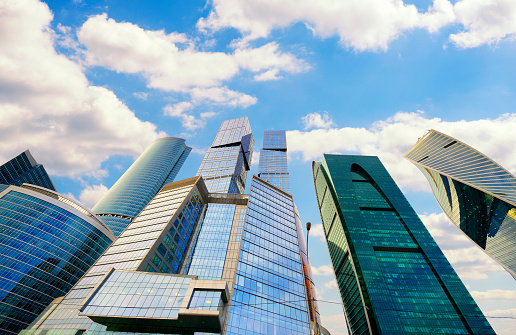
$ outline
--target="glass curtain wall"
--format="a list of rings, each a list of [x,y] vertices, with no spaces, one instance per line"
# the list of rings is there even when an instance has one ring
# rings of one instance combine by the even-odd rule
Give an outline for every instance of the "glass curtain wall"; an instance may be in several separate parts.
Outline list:
[[[119,236],[122,232],[134,218],[165,185],[173,181],[191,150],[191,148],[186,146],[184,139],[172,137],[166,137],[158,140],[152,143],[110,189],[98,203],[93,208],[93,212],[99,216],[112,229],[116,236]]]
[[[317,198],[326,239],[341,295],[350,334],[434,334],[438,332],[445,334],[495,334],[488,322],[439,248],[377,157],[332,155],[325,154],[322,162],[313,162],[313,172]]]
[[[405,154],[406,158],[417,166],[427,179],[438,202],[444,212],[459,229],[490,256],[499,263],[516,279],[516,259],[513,254],[516,247],[516,178],[502,167],[481,153],[461,142],[447,135],[432,130]]]

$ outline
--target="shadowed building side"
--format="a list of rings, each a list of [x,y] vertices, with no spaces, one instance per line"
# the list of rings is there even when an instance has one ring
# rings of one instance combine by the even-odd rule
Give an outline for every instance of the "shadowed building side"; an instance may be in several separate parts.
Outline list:
[[[25,183],[40,186],[55,191],[56,189],[48,174],[42,165],[37,163],[31,154],[29,150],[24,151],[24,152],[0,166],[0,184],[20,186]]]

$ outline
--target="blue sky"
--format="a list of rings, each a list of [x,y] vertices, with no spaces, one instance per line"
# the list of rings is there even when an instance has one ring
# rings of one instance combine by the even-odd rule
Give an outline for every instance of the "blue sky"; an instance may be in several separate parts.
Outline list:
[[[311,178],[311,161],[320,159],[323,152],[378,155],[423,220],[486,315],[498,334],[512,334],[516,321],[498,317],[516,317],[516,284],[512,278],[468,241],[442,214],[422,174],[401,157],[427,129],[435,129],[460,139],[496,160],[511,172],[516,173],[515,93],[516,3],[510,0],[414,1],[374,0],[352,1],[268,0],[108,1],[70,0],[41,2],[37,0],[0,0],[0,159],[4,162],[28,148],[48,170],[58,190],[92,206],[152,141],[165,135],[184,137],[194,149],[177,178],[194,175],[222,120],[248,115],[256,139],[255,151],[259,153],[264,129],[287,129],[292,190],[303,220],[315,224],[310,239],[310,255],[320,299],[340,301],[322,234]],[[347,333],[340,305],[319,303],[324,324],[336,335]],[[257,172],[258,155],[251,170]]]

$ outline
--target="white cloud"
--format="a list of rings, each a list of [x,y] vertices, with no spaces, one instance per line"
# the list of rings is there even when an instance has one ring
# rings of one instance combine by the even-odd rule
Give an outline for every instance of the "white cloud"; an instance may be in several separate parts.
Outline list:
[[[516,290],[511,290],[493,289],[495,290],[490,290],[482,292],[483,291],[472,291],[470,292],[474,299],[478,301],[479,300],[508,300],[512,301],[516,300]]]
[[[205,155],[208,149],[209,148],[200,148],[193,146],[192,147],[192,153],[194,153],[198,155],[203,156]]]
[[[304,124],[304,129],[319,128],[330,128],[335,125],[333,121],[326,111],[322,113],[324,114],[322,114],[318,112],[314,112],[307,115],[301,118]]]
[[[261,73],[254,76],[254,80],[257,81],[265,81],[278,80],[284,78],[280,76],[278,76],[279,70],[277,69],[273,69]]]
[[[257,166],[259,165],[260,153],[258,150],[255,150],[253,151],[252,160],[251,160],[253,165]]]
[[[167,105],[163,108],[164,114],[173,117],[181,119],[182,126],[188,130],[193,130],[204,127],[206,123],[205,119],[208,117],[213,116],[213,114],[204,114],[204,117],[198,118],[191,114],[186,113],[195,107],[191,102],[181,102],[173,105]]]
[[[210,87],[219,85],[223,80],[229,79],[238,73],[238,65],[233,60],[231,55],[219,52],[200,52],[195,50],[192,44],[184,34],[174,33],[167,34],[163,30],[157,31],[145,30],[129,22],[118,22],[108,18],[106,13],[88,19],[79,30],[77,34],[79,41],[87,48],[86,55],[88,64],[103,66],[118,72],[127,73],[142,73],[148,81],[148,87],[169,91],[184,91],[192,87]]]
[[[417,29],[425,29],[431,33],[436,32],[443,27],[458,23],[456,27],[458,32],[450,35],[450,40],[460,48],[470,48],[485,44],[497,43],[504,39],[513,39],[516,33],[516,3],[512,0],[463,0],[453,3],[448,0],[434,0],[432,5],[427,8],[419,8],[412,4],[407,4],[399,0],[343,0],[339,1],[329,0],[312,1],[308,0],[284,0],[280,3],[274,0],[214,0],[212,10],[207,18],[201,18],[198,22],[199,29],[207,31],[215,31],[230,27],[237,29],[244,36],[237,45],[244,45],[251,40],[268,36],[272,30],[286,28],[297,23],[303,23],[313,34],[322,38],[337,36],[343,45],[356,51],[371,51],[386,50],[391,42],[404,33]]]
[[[513,130],[516,126],[516,114],[504,114],[495,119],[482,119],[474,121],[444,121],[439,118],[426,118],[423,111],[413,113],[400,112],[387,119],[373,123],[369,128],[356,128],[348,127],[340,128],[318,129],[303,132],[296,130],[287,132],[287,138],[289,145],[289,151],[293,159],[300,157],[305,161],[321,159],[323,153],[377,155],[381,160],[398,185],[405,189],[431,191],[427,181],[422,174],[413,164],[402,158],[403,154],[407,152],[428,129],[435,129],[463,141],[493,159],[514,174],[516,170],[516,152],[511,146],[516,140],[516,134]]]
[[[36,0],[3,1],[0,25],[0,95],[0,160],[5,161],[29,148],[37,160],[45,166],[51,174],[75,176],[100,168],[100,163],[113,154],[137,156],[153,141],[164,133],[157,133],[156,126],[148,122],[143,122],[135,117],[134,113],[109,90],[102,87],[91,86],[82,71],[81,66],[55,51],[54,46],[56,33],[50,29],[49,25],[52,19],[52,14],[47,5]]]
[[[456,45],[461,48],[471,48],[486,44],[498,43],[505,38],[509,38],[513,39],[516,33],[516,2],[512,0],[463,0],[458,2],[454,6],[454,10],[457,16],[457,21],[461,23],[466,30],[455,34],[450,34],[450,40]]]
[[[345,316],[342,314],[338,314],[336,315],[331,315],[329,316],[321,315],[321,320],[322,324],[325,328],[329,330],[332,335],[347,335],[347,328]]]
[[[88,19],[79,30],[77,34],[79,40],[86,48],[86,63],[92,66],[102,66],[118,72],[133,74],[141,74],[145,79],[149,88],[190,95],[189,102],[195,106],[203,104],[227,106],[235,108],[246,108],[256,103],[257,99],[249,95],[229,89],[223,84],[236,76],[243,70],[256,74],[254,79],[260,81],[280,79],[279,73],[296,73],[308,70],[309,66],[303,61],[296,58],[293,54],[281,52],[277,43],[272,42],[256,48],[245,46],[237,48],[233,53],[199,51],[193,40],[188,39],[184,34],[174,33],[167,34],[163,30],[157,31],[146,30],[128,22],[117,22],[102,14]]]
[[[312,274],[315,276],[330,276],[334,275],[334,271],[332,266],[330,265],[321,265],[323,266],[315,267],[311,267]]]
[[[325,242],[326,242],[326,240],[324,230],[322,224],[313,224],[310,231],[309,237],[319,237],[320,241]]]
[[[277,75],[280,70],[291,73],[297,73],[306,71],[310,68],[305,62],[288,53],[283,53],[279,50],[279,46],[276,42],[272,42],[257,48],[239,48],[235,50],[234,57],[236,61],[242,69],[246,69],[252,72],[260,72],[265,71],[269,72],[273,71],[275,80]]]
[[[144,92],[134,92],[133,95],[135,97],[138,99],[145,101],[146,101],[148,97],[148,93]]]
[[[204,30],[214,31],[229,27],[235,28],[242,33],[244,42],[261,37],[266,37],[274,29],[286,28],[300,22],[305,24],[314,34],[323,38],[338,36],[344,45],[358,51],[373,50],[386,50],[390,42],[405,32],[418,28],[426,29],[431,32],[435,32],[441,27],[454,21],[455,17],[451,3],[446,0],[437,0],[423,13],[419,12],[415,5],[404,3],[398,0],[364,0],[360,1],[348,0],[337,1],[331,0],[314,1],[310,0],[284,0],[280,2],[273,0],[214,0],[212,10],[207,18],[201,18],[198,22],[199,29]]]
[[[329,290],[339,290],[337,282],[334,278],[333,280],[330,281],[325,283],[323,287]]]
[[[84,188],[81,192],[79,197],[79,201],[87,207],[91,209],[107,192],[108,188],[102,184],[98,185],[89,185]]]
[[[109,175],[109,171],[106,169],[94,169],[96,170],[92,170],[86,173],[86,176],[93,178],[97,180],[100,180],[108,176]]]
[[[257,103],[257,98],[250,96],[246,94],[230,90],[226,87],[218,87],[202,88],[196,87],[191,90],[191,94],[193,101],[197,104],[204,102],[217,104],[222,105],[227,105],[233,107],[237,107],[246,108]]]

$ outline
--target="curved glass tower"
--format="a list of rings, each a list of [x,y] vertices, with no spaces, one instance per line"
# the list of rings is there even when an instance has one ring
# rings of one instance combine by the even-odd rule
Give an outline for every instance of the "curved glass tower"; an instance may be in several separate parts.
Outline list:
[[[0,334],[16,334],[26,327],[55,299],[66,294],[114,240],[114,236],[111,230],[88,210],[78,203],[45,188],[26,184],[21,187],[0,185]]]
[[[418,167],[428,180],[435,196],[442,209],[453,223],[478,246],[500,264],[516,279],[516,257],[514,257],[516,249],[516,178],[501,166],[483,154],[462,142],[454,138],[431,129],[425,136],[403,156]]]
[[[377,157],[332,155],[325,154],[322,162],[313,162],[313,175],[317,199],[330,256],[343,302],[349,334],[495,334],[481,311],[419,218]]]
[[[119,236],[131,221],[148,203],[158,192],[165,185],[173,181],[191,150],[191,148],[186,146],[184,139],[173,137],[166,137],[153,142],[110,189],[98,203],[93,207],[92,211],[104,221],[113,231],[115,236]]]

